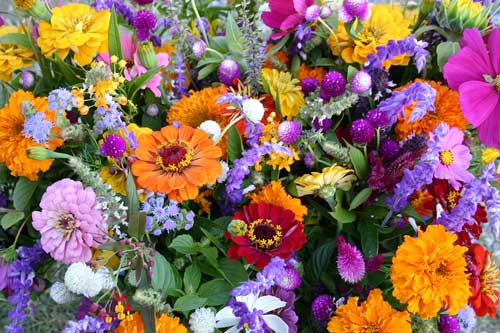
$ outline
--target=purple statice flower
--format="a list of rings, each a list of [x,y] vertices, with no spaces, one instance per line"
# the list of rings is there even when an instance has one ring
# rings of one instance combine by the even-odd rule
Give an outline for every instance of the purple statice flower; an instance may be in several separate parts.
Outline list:
[[[439,320],[438,325],[440,333],[459,333],[460,331],[460,325],[457,319],[454,317],[447,314],[444,314],[439,317]]]
[[[38,143],[47,143],[49,138],[50,133],[53,126],[53,124],[51,121],[45,120],[45,113],[41,112],[36,112],[36,113],[28,117],[25,121],[23,125],[23,135],[28,138],[30,138],[34,141]]]
[[[75,105],[74,101],[73,96],[69,90],[63,88],[59,88],[51,91],[48,96],[48,101],[49,109],[57,112],[61,114],[72,109]]]
[[[176,201],[170,200],[163,194],[159,193],[158,194],[148,193],[146,201],[142,204],[141,212],[146,212],[146,230],[153,233],[153,235],[159,236],[164,231],[169,232],[175,230],[188,230],[194,225],[194,213],[180,207]]]
[[[89,316],[85,316],[84,318],[78,321],[68,321],[66,328],[63,329],[62,333],[84,333],[88,332],[97,333],[104,333],[111,329],[111,325],[104,322],[103,318],[98,318]]]
[[[352,21],[356,17],[365,22],[370,16],[370,11],[369,2],[366,0],[344,0],[342,5],[339,9],[338,14],[339,19],[347,23]]]
[[[121,118],[121,113],[116,102],[113,101],[111,95],[106,95],[106,100],[108,108],[103,107],[99,106],[94,113],[94,131],[101,136],[105,131],[110,130],[114,131],[118,129],[126,129],[126,125]]]
[[[107,10],[111,11],[114,7],[117,14],[122,16],[129,26],[134,26],[134,20],[135,14],[133,10],[123,1],[117,0],[94,0],[91,5],[98,11],[103,10]]]
[[[301,133],[301,126],[298,122],[291,120],[288,120],[281,122],[279,126],[278,125],[277,133],[280,140],[284,143],[290,145],[294,143],[299,137]]]
[[[120,135],[114,134],[110,134],[105,137],[100,149],[102,154],[109,157],[116,159],[121,159],[126,150],[126,143],[124,139]]]
[[[385,70],[381,68],[375,67],[365,68],[363,69],[371,76],[372,86],[372,92],[377,100],[385,94],[391,91],[388,88],[394,84],[389,80],[389,73]]]
[[[302,90],[305,95],[308,95],[313,92],[318,88],[319,84],[318,80],[317,79],[312,77],[309,77],[302,80],[301,85]]]
[[[184,56],[180,53],[179,53],[176,58],[175,66],[174,71],[175,73],[174,86],[176,90],[176,94],[179,99],[183,96],[187,96],[188,94],[188,89],[186,86],[187,79],[185,73],[186,69],[186,65],[184,63]]]
[[[333,297],[327,294],[321,294],[314,299],[311,305],[311,312],[313,319],[319,322],[323,322],[327,320],[330,316],[335,308],[334,299]]]
[[[140,41],[150,40],[149,39],[153,30],[155,29],[156,25],[156,20],[157,22],[155,15],[151,11],[147,10],[139,10],[134,18],[133,25],[137,31],[137,36]]]
[[[459,311],[457,316],[456,316],[459,322],[461,329],[463,333],[472,333],[474,330],[477,321],[474,309],[470,306],[466,304],[466,308]]]
[[[311,27],[307,27],[304,25],[299,25],[296,30],[292,46],[290,50],[290,55],[293,56],[299,54],[302,59],[305,60],[307,59],[307,55],[304,50],[307,42],[313,37],[312,31]]]
[[[411,105],[416,102],[413,110],[409,117],[408,122],[411,122],[419,120],[429,111],[434,111],[434,104],[436,96],[436,90],[434,89],[428,84],[424,82],[415,82],[408,87],[400,91],[393,91],[392,96],[379,103],[378,109],[386,114],[389,119],[389,124],[392,125],[397,121],[397,114],[404,118],[405,117],[404,108]]]
[[[391,60],[395,57],[403,54],[407,54],[414,57],[418,71],[421,72],[426,65],[426,59],[429,53],[425,48],[429,44],[423,41],[418,41],[413,34],[404,39],[396,41],[394,40],[390,40],[387,45],[380,46],[376,47],[377,53],[369,54],[364,68],[368,70],[372,68],[382,68],[383,61]]]
[[[346,81],[344,77],[340,72],[336,71],[329,71],[324,77],[321,83],[320,97],[325,100],[336,97],[341,95],[345,92],[346,86]]]
[[[336,240],[338,249],[337,266],[340,275],[343,280],[350,283],[355,283],[361,281],[365,274],[366,269],[365,264],[362,253],[354,245],[348,244],[343,236],[337,236]]]
[[[356,119],[351,125],[350,129],[350,133],[351,137],[355,143],[362,144],[368,144],[373,138],[375,133],[373,128],[368,120],[364,119]]]

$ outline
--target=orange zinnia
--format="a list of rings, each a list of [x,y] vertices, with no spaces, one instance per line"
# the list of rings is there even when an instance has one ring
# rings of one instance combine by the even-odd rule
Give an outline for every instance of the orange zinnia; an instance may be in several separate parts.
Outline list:
[[[138,139],[138,147],[136,151],[137,160],[132,165],[132,172],[137,178],[137,184],[148,191],[166,193],[170,199],[178,202],[194,199],[198,196],[198,188],[206,184],[213,184],[222,171],[218,158],[222,155],[221,149],[213,144],[213,142],[204,131],[187,126],[167,126],[150,134],[143,134]]]

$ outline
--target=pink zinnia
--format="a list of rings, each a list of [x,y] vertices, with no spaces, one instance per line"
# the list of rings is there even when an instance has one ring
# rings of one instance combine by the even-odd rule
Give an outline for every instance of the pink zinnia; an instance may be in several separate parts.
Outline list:
[[[451,128],[442,140],[441,150],[439,153],[439,162],[434,173],[434,177],[440,179],[447,179],[456,191],[459,189],[460,185],[459,181],[464,182],[470,182],[474,177],[471,173],[467,171],[472,157],[468,147],[462,144],[464,136],[462,131],[456,128]]]
[[[100,208],[95,194],[91,187],[84,188],[82,183],[68,179],[63,179],[48,187],[40,202],[41,212],[37,211],[32,213],[33,227],[41,233],[41,244],[44,251],[48,253],[56,260],[66,264],[78,262],[88,262],[92,256],[91,248],[95,248],[104,242],[107,231],[104,215]]]
[[[270,11],[262,13],[261,18],[266,25],[272,28],[281,30],[281,32],[271,35],[271,39],[278,39],[285,35],[286,35],[306,20],[306,15],[309,16],[308,9],[310,7],[309,11],[316,9],[319,6],[312,7],[314,4],[314,0],[270,0],[269,3]]]
[[[341,278],[345,281],[353,284],[360,281],[364,277],[366,269],[365,264],[362,253],[354,246],[346,242],[343,236],[338,236],[336,240],[338,249],[337,266]]]
[[[487,42],[482,38],[479,29],[466,29],[460,42],[461,48],[457,53],[449,58],[448,62],[444,67],[444,76],[450,87],[458,91],[461,108],[466,119],[477,128],[478,136],[481,142],[488,146],[500,148],[500,32],[500,28],[495,28],[487,38]]]

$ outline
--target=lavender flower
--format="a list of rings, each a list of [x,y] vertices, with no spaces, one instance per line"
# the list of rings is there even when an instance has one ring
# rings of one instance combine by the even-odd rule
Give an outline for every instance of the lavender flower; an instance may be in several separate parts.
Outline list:
[[[47,143],[53,125],[51,121],[45,120],[45,114],[42,112],[36,112],[36,113],[28,117],[25,121],[23,125],[23,135],[28,138],[30,138],[34,141],[38,143]]]
[[[210,28],[208,20],[206,17],[201,17],[201,23],[199,18],[195,20],[196,27],[200,33],[208,33],[208,32]]]
[[[166,196],[162,194],[157,194],[149,193],[146,200],[143,204],[141,211],[146,213],[146,230],[157,236],[161,235],[163,230],[169,232],[173,230],[189,230],[193,226],[195,213],[179,207],[178,203],[172,200],[168,200]]]
[[[307,55],[304,51],[306,44],[313,36],[311,27],[305,27],[305,25],[299,25],[296,29],[293,44],[290,50],[290,55],[293,56],[297,54],[299,54],[302,59],[305,60],[307,59]]]
[[[343,280],[350,283],[354,283],[358,282],[362,279],[365,274],[366,269],[365,264],[362,253],[354,246],[346,242],[343,236],[338,236],[336,240],[338,249],[337,266],[340,275]]]
[[[339,9],[338,16],[339,14],[339,19],[347,23],[351,21],[356,17],[363,21],[367,20],[370,16],[370,11],[369,2],[366,0],[344,0],[342,5]]]
[[[156,17],[151,11],[147,10],[141,10],[137,12],[134,18],[133,25],[137,30],[137,35],[139,40],[143,41],[148,40],[151,36],[151,32],[155,29],[156,25]]]
[[[101,136],[105,131],[110,130],[125,129],[126,125],[121,118],[121,113],[118,108],[118,104],[111,99],[113,98],[109,95],[106,95],[106,101],[108,105],[108,108],[102,107],[103,106],[98,107],[94,113],[94,131]]]
[[[174,81],[174,86],[176,90],[176,94],[179,99],[183,96],[187,96],[188,95],[187,90],[187,88],[185,84],[187,81],[187,79],[185,75],[186,67],[184,63],[184,56],[180,53],[179,53],[176,58],[175,67],[174,71],[176,75]]]
[[[285,260],[281,258],[277,257],[273,257],[269,263],[265,266],[262,272],[257,273],[255,282],[251,280],[244,282],[239,286],[233,289],[231,293],[232,296],[244,296],[253,293],[255,294],[261,292],[265,291],[278,284],[285,276],[284,268],[287,268],[287,264]]]
[[[476,324],[477,321],[474,309],[468,305],[466,305],[466,308],[458,312],[457,318],[460,324],[462,332],[465,333],[472,333]]]
[[[245,118],[245,127],[246,143],[251,146],[255,146],[259,144],[262,134],[263,125],[260,123],[255,124],[249,121]]]
[[[122,16],[129,26],[134,26],[134,19],[135,13],[131,8],[127,6],[125,2],[118,0],[94,0],[91,5],[98,11],[103,10],[112,10],[114,5],[116,13]]]
[[[84,318],[78,321],[68,321],[66,328],[61,333],[84,333],[88,332],[97,333],[104,333],[111,329],[111,325],[104,322],[102,318],[91,317],[86,315]]]
[[[70,110],[76,105],[74,101],[73,96],[69,90],[62,88],[53,90],[49,93],[48,98],[49,110],[53,110],[59,113],[59,114],[63,114],[65,111]]]

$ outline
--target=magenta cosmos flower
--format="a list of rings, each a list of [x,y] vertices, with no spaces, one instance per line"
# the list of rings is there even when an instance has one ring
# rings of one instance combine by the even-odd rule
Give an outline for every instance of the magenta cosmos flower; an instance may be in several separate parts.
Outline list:
[[[487,38],[487,42],[482,38],[478,29],[466,29],[460,42],[461,48],[457,53],[449,58],[448,62],[444,67],[444,76],[451,88],[458,90],[460,103],[464,115],[469,122],[476,127],[480,141],[485,145],[500,148],[500,32],[500,28],[496,28]]]
[[[451,128],[443,139],[442,141],[441,150],[439,153],[439,162],[437,165],[434,175],[435,178],[448,180],[456,191],[461,187],[459,181],[464,182],[470,182],[474,177],[471,173],[467,171],[472,157],[468,147],[462,144],[464,136],[462,131],[456,128]]]
[[[32,212],[33,227],[41,233],[41,244],[44,251],[48,253],[56,260],[66,264],[78,262],[88,262],[92,256],[91,248],[95,248],[104,242],[107,231],[104,214],[100,209],[95,193],[90,187],[84,188],[82,183],[68,179],[62,179],[47,188],[40,202],[41,211]]]
[[[315,16],[310,12],[318,11],[319,14],[319,6],[314,5],[314,0],[270,0],[269,3],[270,11],[263,12],[261,18],[266,25],[272,28],[281,30],[281,32],[271,35],[271,39],[278,39],[285,35],[286,35],[306,20],[306,16]]]

